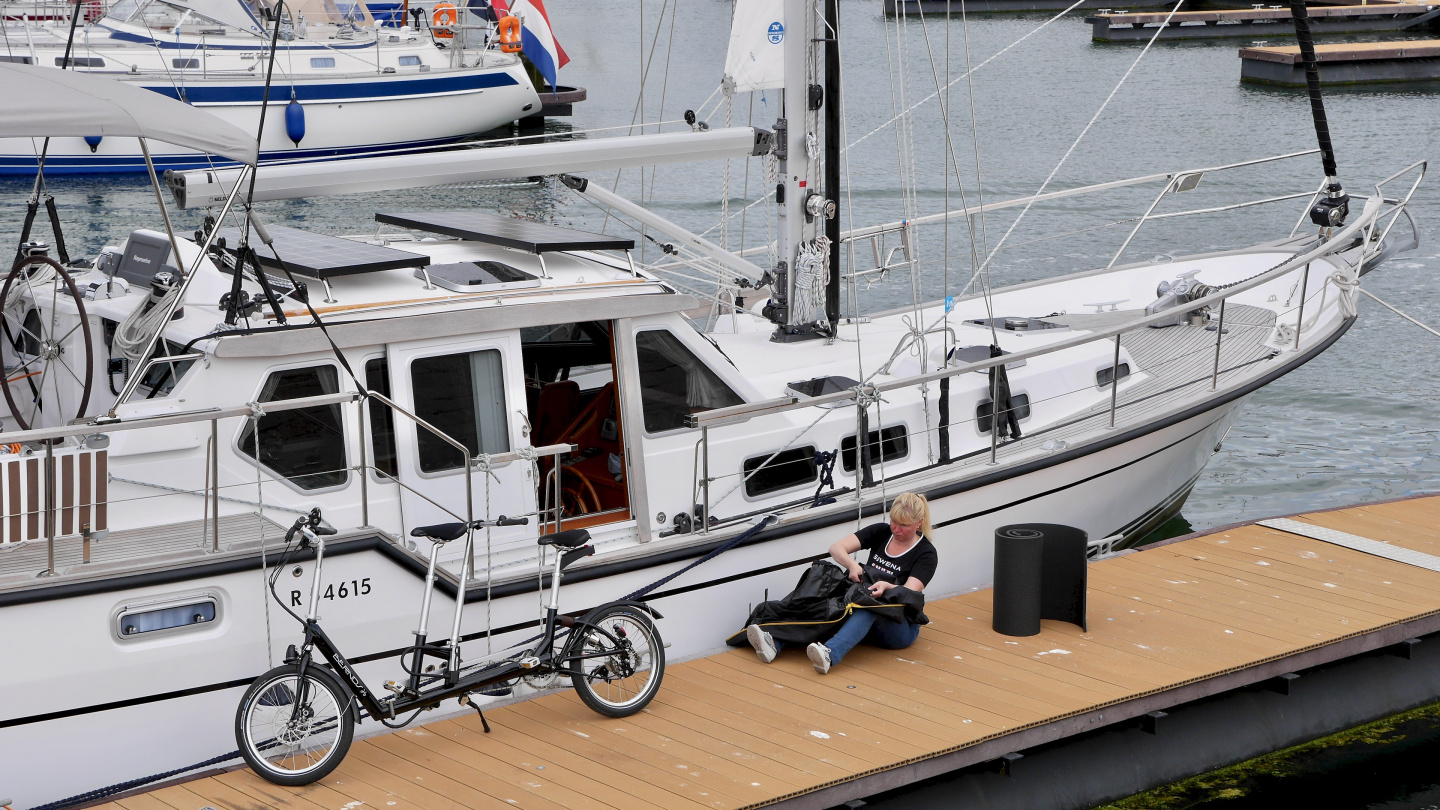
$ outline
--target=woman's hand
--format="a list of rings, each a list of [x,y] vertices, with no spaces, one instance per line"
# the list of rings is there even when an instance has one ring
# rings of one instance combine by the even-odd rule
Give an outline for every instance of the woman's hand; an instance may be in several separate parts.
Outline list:
[[[861,544],[856,535],[852,534],[832,544],[829,550],[832,558],[845,569],[849,572],[848,578],[854,582],[860,582],[863,575],[863,567],[851,556],[861,549]]]
[[[888,590],[897,586],[887,581],[879,581],[870,586],[869,593],[872,597],[878,598]]]

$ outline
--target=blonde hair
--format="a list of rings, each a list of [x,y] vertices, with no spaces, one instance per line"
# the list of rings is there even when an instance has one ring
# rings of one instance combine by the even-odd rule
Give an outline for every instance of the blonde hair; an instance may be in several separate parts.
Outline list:
[[[913,492],[905,492],[896,496],[890,507],[889,513],[891,519],[903,524],[920,523],[921,533],[928,539],[933,539],[931,521],[928,502],[924,495]]]

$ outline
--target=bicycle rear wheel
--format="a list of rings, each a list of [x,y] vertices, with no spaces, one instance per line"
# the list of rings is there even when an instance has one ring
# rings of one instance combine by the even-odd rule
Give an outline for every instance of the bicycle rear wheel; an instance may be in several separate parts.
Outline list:
[[[311,784],[329,774],[343,759],[353,739],[354,718],[349,693],[331,672],[314,663],[308,664],[302,681],[297,663],[276,667],[258,678],[245,693],[237,710],[235,732],[241,754],[253,771],[272,783],[290,786]]]
[[[576,671],[570,678],[579,696],[592,710],[610,717],[625,717],[640,711],[653,699],[662,682],[665,664],[663,643],[651,618],[641,609],[626,605],[614,605],[604,609],[590,620],[594,627],[577,628],[564,658],[565,666]]]

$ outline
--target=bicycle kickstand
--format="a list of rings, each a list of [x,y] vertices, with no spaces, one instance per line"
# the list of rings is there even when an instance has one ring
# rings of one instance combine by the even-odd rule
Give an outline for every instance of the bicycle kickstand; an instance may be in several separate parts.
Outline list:
[[[487,734],[492,732],[484,716],[483,711],[478,703],[470,699],[469,695],[464,695],[460,701],[463,705],[467,705],[476,710],[482,725],[483,732]]]

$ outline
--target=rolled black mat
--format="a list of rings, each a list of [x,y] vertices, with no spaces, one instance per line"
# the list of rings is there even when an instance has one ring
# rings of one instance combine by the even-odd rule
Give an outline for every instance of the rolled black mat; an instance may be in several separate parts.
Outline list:
[[[1039,632],[1041,619],[1052,619],[1074,623],[1086,630],[1087,563],[1086,550],[1088,536],[1083,530],[1065,525],[1036,523],[1001,526],[995,532],[995,559],[992,627],[998,633],[1015,636],[1035,635]]]
[[[1044,559],[1044,533],[1030,526],[1012,525],[998,528],[995,533],[993,605],[992,628],[998,633],[1014,636],[1031,636],[1040,632]]]

